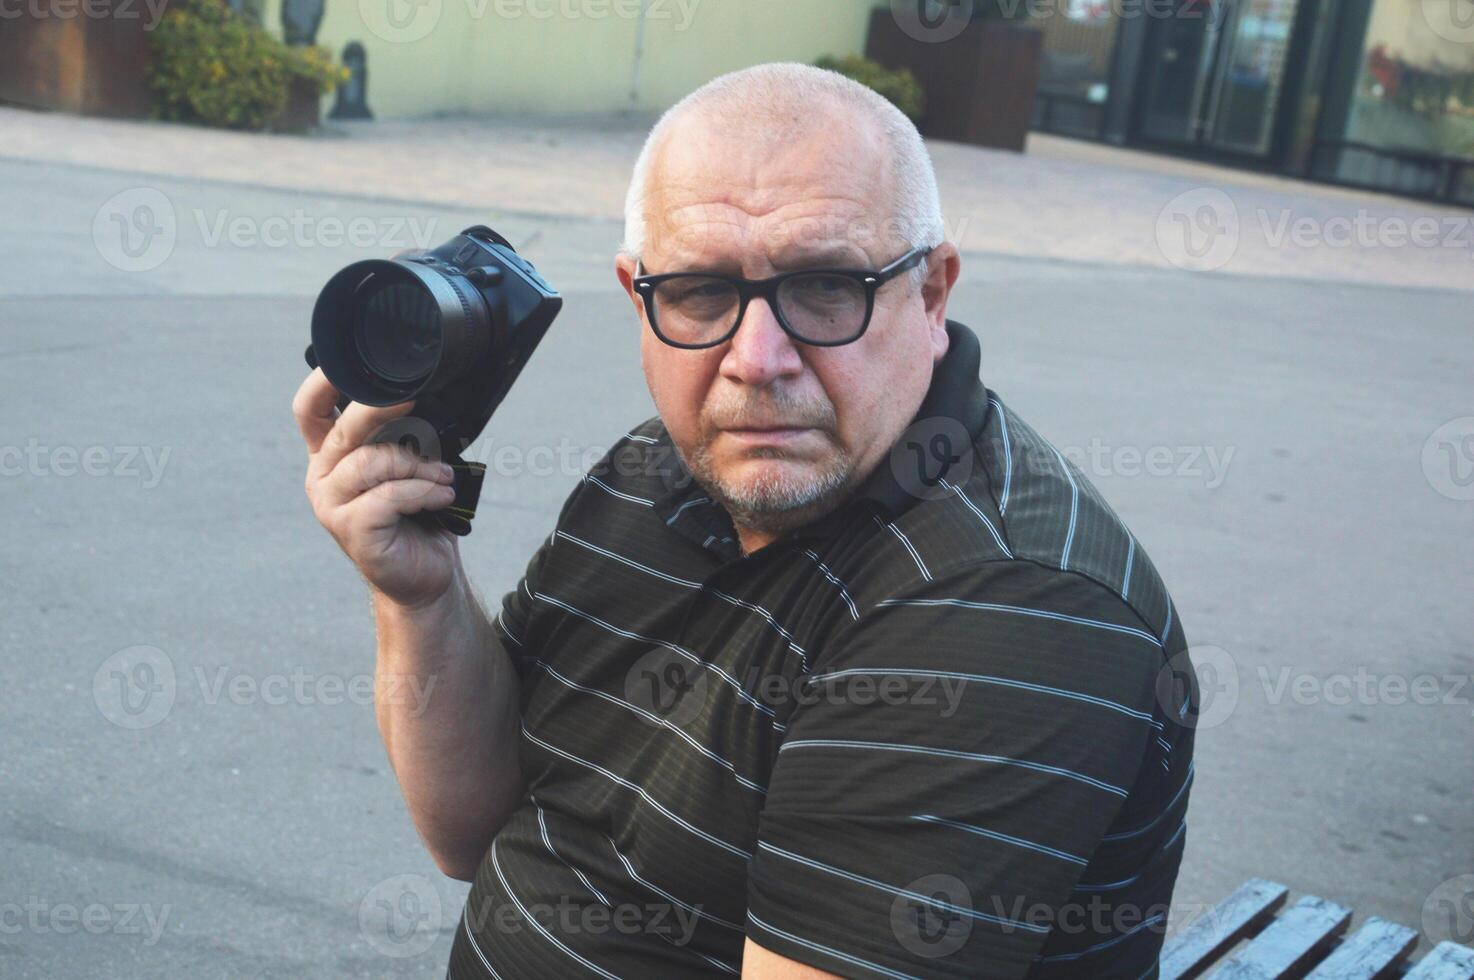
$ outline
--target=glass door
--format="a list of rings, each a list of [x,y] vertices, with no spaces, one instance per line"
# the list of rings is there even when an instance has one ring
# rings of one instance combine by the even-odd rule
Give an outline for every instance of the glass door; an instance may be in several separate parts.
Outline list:
[[[1140,121],[1140,135],[1147,140],[1194,145],[1199,141],[1203,114],[1202,108],[1208,93],[1219,28],[1222,22],[1221,0],[1177,0],[1168,15],[1153,22],[1143,85],[1143,100]]]
[[[1264,156],[1270,153],[1283,90],[1284,71],[1289,60],[1292,31],[1300,0],[1176,0],[1169,15],[1153,23],[1145,60],[1137,136],[1145,140]]]
[[[1208,143],[1219,148],[1262,156],[1269,152],[1279,108],[1292,31],[1299,0],[1241,0],[1233,6],[1231,20],[1222,35],[1222,48],[1206,118],[1211,121],[1206,133]]]

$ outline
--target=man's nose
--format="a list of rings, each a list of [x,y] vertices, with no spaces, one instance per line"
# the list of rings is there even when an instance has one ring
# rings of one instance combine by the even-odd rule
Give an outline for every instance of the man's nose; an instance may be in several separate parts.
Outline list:
[[[796,344],[782,328],[769,301],[755,297],[748,305],[722,365],[723,373],[732,379],[753,386],[763,386],[780,377],[801,373],[803,362]]]

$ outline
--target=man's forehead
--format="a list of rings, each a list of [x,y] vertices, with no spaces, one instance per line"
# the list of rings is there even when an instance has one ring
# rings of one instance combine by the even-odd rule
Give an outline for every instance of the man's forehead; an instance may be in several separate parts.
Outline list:
[[[826,143],[815,136],[813,145],[761,146],[730,139],[703,140],[684,146],[677,141],[663,150],[650,173],[643,204],[647,235],[646,251],[664,258],[691,261],[728,258],[736,250],[766,253],[775,265],[812,265],[823,258],[846,259],[846,265],[864,261],[877,246],[884,253],[902,238],[894,232],[894,187],[883,158],[873,147],[856,148],[843,138]]]
[[[760,208],[785,195],[829,189],[843,194],[885,179],[887,170],[885,142],[872,122],[836,108],[819,106],[808,118],[769,118],[711,109],[690,111],[668,124],[651,162],[651,191],[673,202],[724,193],[741,194]]]
[[[650,228],[646,252],[664,262],[711,267],[742,264],[743,259],[761,257],[777,269],[825,265],[866,266],[873,254],[884,253],[897,236],[883,204],[816,198],[756,216],[736,206],[705,202],[671,210],[665,220]]]

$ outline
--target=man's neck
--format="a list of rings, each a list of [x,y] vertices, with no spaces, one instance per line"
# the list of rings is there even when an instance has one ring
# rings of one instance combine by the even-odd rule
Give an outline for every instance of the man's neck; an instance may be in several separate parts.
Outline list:
[[[746,557],[779,539],[783,535],[778,532],[761,531],[735,526],[742,554]]]

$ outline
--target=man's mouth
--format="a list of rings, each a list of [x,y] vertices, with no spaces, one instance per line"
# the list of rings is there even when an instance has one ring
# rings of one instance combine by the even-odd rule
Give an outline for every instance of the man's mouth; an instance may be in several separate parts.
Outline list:
[[[740,444],[749,446],[762,445],[780,445],[796,441],[817,430],[808,426],[778,425],[768,425],[764,424],[725,428],[720,431]]]
[[[801,425],[779,424],[751,424],[726,427],[723,431],[736,432],[774,432],[797,431],[807,431],[812,427]]]

